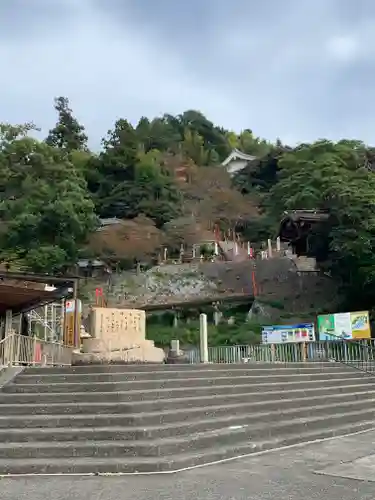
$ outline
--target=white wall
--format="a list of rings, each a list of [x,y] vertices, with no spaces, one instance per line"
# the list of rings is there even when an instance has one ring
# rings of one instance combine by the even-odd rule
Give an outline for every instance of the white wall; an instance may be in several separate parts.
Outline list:
[[[237,172],[241,170],[246,166],[248,162],[247,160],[239,159],[234,159],[230,161],[226,167],[227,170],[230,175],[234,175]]]

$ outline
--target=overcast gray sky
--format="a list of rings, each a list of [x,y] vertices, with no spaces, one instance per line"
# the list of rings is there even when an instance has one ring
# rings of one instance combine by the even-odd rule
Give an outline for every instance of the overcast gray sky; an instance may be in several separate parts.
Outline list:
[[[124,117],[135,123],[142,115],[153,117],[166,112],[176,114],[188,109],[199,109],[218,125],[237,130],[251,128],[257,135],[273,140],[277,137],[292,143],[324,137],[335,139],[343,137],[358,138],[375,145],[375,0],[153,0],[0,0],[0,91],[0,121],[20,122],[33,121],[46,132],[54,123],[53,97],[60,95],[68,96],[75,113],[86,127],[93,147],[98,147],[101,138],[117,118]]]

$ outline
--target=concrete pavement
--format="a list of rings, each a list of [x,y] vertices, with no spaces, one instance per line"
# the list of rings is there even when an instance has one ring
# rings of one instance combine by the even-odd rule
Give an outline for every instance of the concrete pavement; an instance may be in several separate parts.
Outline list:
[[[282,450],[269,452],[248,458],[234,460],[223,464],[200,468],[176,474],[152,476],[94,477],[37,477],[0,479],[0,500],[181,500],[359,500],[373,500],[375,496],[375,430],[356,435]],[[352,477],[341,477],[347,475]]]

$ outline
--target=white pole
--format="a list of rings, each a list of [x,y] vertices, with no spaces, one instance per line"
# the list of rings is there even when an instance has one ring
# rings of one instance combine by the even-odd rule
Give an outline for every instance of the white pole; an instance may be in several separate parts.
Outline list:
[[[200,359],[201,363],[208,363],[208,347],[207,326],[207,315],[203,313],[201,314],[200,315]]]
[[[280,237],[277,237],[276,242],[276,251],[279,252],[281,251],[281,242]]]
[[[219,254],[218,243],[215,241],[214,246],[214,253],[217,257]]]
[[[10,310],[6,310],[5,321],[5,337],[11,335],[12,331],[12,310],[8,309]]]
[[[247,245],[247,253],[249,257],[251,253],[251,251],[250,242],[248,240]]]
[[[234,254],[237,255],[238,255],[238,244],[239,243],[235,242],[234,249]]]
[[[268,257],[271,258],[272,258],[272,243],[271,239],[268,239]]]

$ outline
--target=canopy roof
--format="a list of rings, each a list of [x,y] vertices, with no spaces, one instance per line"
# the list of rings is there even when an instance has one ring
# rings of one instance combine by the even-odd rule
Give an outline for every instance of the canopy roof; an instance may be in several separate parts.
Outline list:
[[[63,298],[70,298],[73,294],[73,288],[79,279],[75,277],[56,277],[48,275],[25,274],[16,272],[0,272],[0,315],[4,315],[6,310],[12,310],[13,314],[25,312],[34,308],[39,307]],[[45,290],[46,284],[53,285],[54,289]]]

